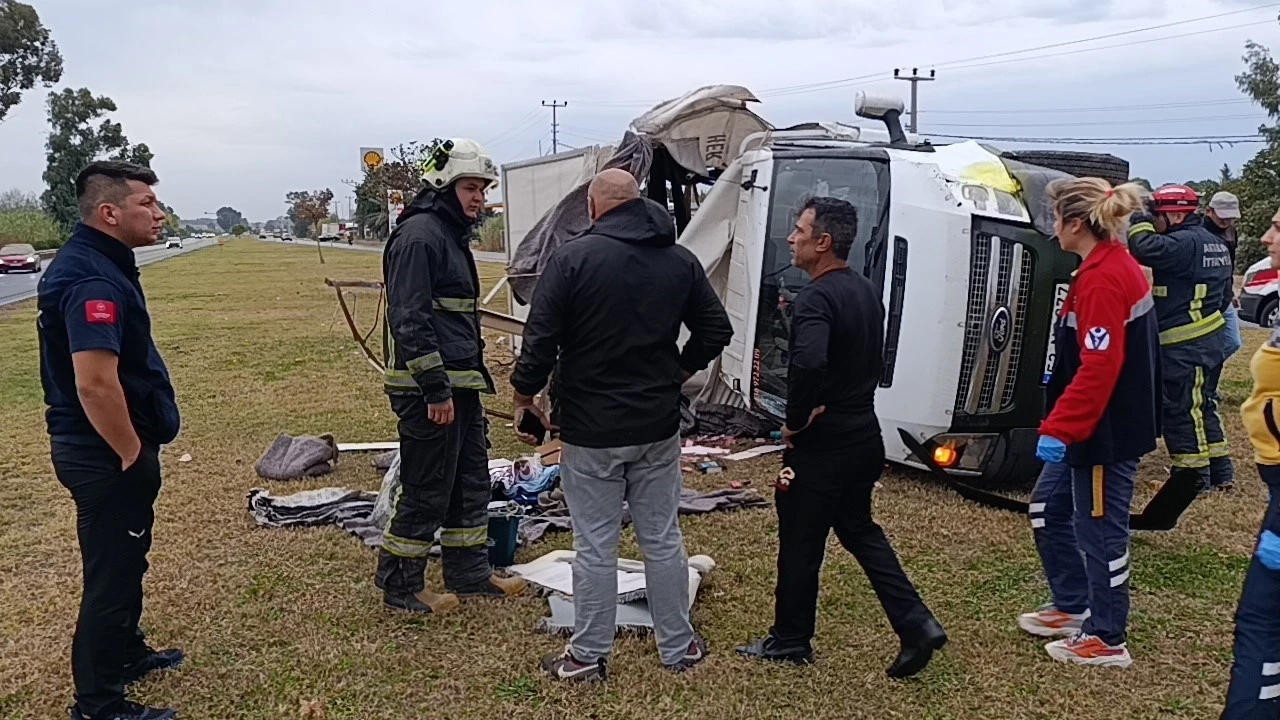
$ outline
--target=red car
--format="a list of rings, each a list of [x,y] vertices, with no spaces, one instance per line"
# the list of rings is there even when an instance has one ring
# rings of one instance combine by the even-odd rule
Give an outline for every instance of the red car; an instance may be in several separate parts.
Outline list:
[[[17,272],[21,271],[35,273],[41,270],[41,259],[32,245],[26,244],[10,244],[0,247],[0,273]]]

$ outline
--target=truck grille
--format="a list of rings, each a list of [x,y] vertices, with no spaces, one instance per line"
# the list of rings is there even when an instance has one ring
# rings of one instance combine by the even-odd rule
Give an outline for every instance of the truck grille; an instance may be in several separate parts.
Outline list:
[[[956,412],[970,415],[1000,413],[1012,408],[1017,384],[1031,283],[1033,276],[1033,257],[1023,244],[989,234],[978,233],[973,242],[964,346],[955,408]]]

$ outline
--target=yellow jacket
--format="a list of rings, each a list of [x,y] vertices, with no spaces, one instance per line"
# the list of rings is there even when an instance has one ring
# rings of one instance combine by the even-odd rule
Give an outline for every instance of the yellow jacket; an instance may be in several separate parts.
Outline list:
[[[1280,465],[1280,328],[1273,330],[1271,336],[1253,355],[1250,366],[1255,388],[1250,398],[1244,402],[1241,408],[1243,422],[1248,432],[1255,451],[1256,462],[1265,465]]]

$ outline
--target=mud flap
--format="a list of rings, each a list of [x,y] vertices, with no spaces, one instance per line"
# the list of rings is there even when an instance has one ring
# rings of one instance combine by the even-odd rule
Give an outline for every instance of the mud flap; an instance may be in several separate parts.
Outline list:
[[[1199,495],[1202,485],[1199,475],[1194,471],[1181,471],[1175,471],[1140,514],[1130,514],[1130,530],[1163,531],[1173,530],[1181,517]],[[923,443],[917,441],[901,427],[898,432],[905,445],[920,462],[924,464],[937,479],[966,499],[987,507],[1024,514],[1030,513],[1028,503],[967,485],[947,473],[933,461],[932,455]]]

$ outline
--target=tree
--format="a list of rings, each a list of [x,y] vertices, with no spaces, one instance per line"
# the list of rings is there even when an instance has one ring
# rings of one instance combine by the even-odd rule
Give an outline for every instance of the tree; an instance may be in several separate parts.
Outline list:
[[[250,230],[243,224],[238,224],[233,227],[230,230],[231,233],[237,236],[243,235]]]
[[[265,231],[270,232],[276,232],[282,230],[280,223],[276,220],[273,219],[266,222],[263,227]]]
[[[49,95],[48,108],[51,131],[46,144],[47,168],[42,176],[48,188],[40,197],[45,210],[67,230],[79,217],[74,185],[75,177],[89,163],[105,157],[137,163],[149,167],[153,155],[145,144],[130,146],[120,124],[103,117],[107,113],[115,111],[117,106],[110,98],[103,96],[94,97],[87,88],[76,90],[68,89]]]
[[[334,195],[330,189],[315,191],[295,191],[287,193],[286,200],[289,206],[288,217],[295,225],[295,233],[302,237],[308,237],[310,232],[316,229],[316,225],[329,217],[329,207]]]
[[[33,192],[25,192],[19,189],[15,188],[0,194],[0,212],[4,212],[23,209],[28,210],[40,210],[40,205],[38,197]]]
[[[1139,177],[1133,177],[1135,178],[1130,178],[1129,182],[1132,183],[1137,184],[1143,187],[1148,191],[1154,190],[1149,180]]]
[[[0,122],[6,117],[8,111],[20,103],[24,92],[40,84],[47,88],[60,80],[63,72],[63,60],[55,43],[32,6],[11,0],[0,0]]]
[[[230,231],[233,226],[244,223],[246,218],[238,211],[228,206],[225,206],[218,209],[216,213],[216,221],[218,226],[225,232]]]
[[[389,154],[391,159],[375,170],[366,170],[362,181],[355,186],[357,200],[355,218],[363,226],[373,228],[377,236],[385,238],[389,230],[387,194],[392,190],[400,191],[406,198],[412,198],[421,186],[421,166],[423,157],[430,147],[414,140],[392,148]]]

